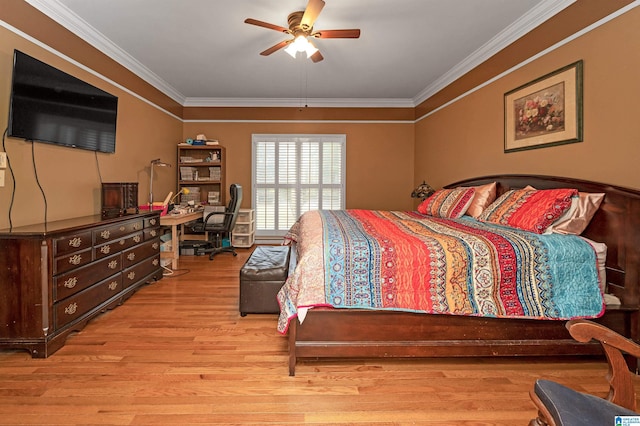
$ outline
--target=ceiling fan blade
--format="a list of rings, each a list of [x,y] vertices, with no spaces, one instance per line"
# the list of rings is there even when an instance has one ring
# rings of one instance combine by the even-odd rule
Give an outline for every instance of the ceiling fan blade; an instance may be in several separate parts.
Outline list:
[[[293,41],[291,40],[285,40],[271,47],[260,53],[260,55],[265,56],[267,56],[283,48],[287,45]]]
[[[360,38],[360,29],[340,29],[338,30],[323,30],[315,32],[311,36],[324,39],[331,38]]]
[[[306,8],[300,23],[301,27],[305,30],[312,28],[317,18],[325,5],[324,0],[309,0]]]
[[[247,18],[244,22],[248,24],[254,25],[274,30],[285,33],[290,33],[290,29],[286,28],[276,25],[250,18]]]
[[[324,59],[322,55],[319,50],[315,52],[310,58],[314,63],[322,61]]]

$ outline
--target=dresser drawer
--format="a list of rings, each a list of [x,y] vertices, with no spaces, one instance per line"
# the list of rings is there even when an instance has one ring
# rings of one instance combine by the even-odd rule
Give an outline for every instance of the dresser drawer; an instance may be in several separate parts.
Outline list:
[[[156,228],[145,228],[144,233],[144,239],[146,240],[150,240],[160,236],[160,230],[157,226]]]
[[[91,262],[92,260],[92,251],[90,248],[82,251],[78,251],[73,253],[70,253],[55,259],[55,265],[54,274],[58,274],[78,268]]]
[[[143,241],[143,235],[142,231],[137,233],[120,239],[112,241],[95,247],[94,252],[94,258],[99,259],[106,256],[117,253],[128,248],[138,244]]]
[[[120,273],[115,276],[111,277],[68,298],[60,302],[54,304],[54,322],[56,330],[66,325],[85,314],[94,308],[122,291],[122,277]]]
[[[127,268],[135,264],[144,259],[154,255],[159,252],[160,242],[159,238],[156,238],[140,245],[123,251],[122,257],[124,268]]]
[[[142,218],[137,220],[133,220],[117,224],[96,229],[94,232],[95,245],[99,245],[103,243],[118,239],[128,234],[134,233],[143,229],[143,222]]]
[[[160,263],[160,255],[158,251],[154,256],[146,259],[132,267],[127,269],[123,271],[123,283],[124,289],[138,282],[149,275],[156,271],[159,267]]]
[[[99,281],[113,275],[122,270],[121,254],[117,254],[110,257],[102,259],[93,263],[74,270],[64,274],[53,277],[54,301],[58,301],[70,296],[85,288],[89,287]]]
[[[90,230],[78,233],[54,239],[53,244],[53,252],[54,258],[72,252],[81,251],[92,246],[92,234]]]
[[[144,222],[144,228],[147,229],[145,228],[159,227],[160,223],[159,215],[158,217],[154,217],[145,219]]]

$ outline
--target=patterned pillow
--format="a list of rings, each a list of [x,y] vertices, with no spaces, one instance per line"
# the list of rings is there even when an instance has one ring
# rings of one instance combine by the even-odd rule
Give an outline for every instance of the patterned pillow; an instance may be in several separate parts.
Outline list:
[[[507,191],[486,209],[477,219],[484,221],[495,223],[541,234],[570,208],[572,196],[577,195],[578,191],[574,189],[551,189],[547,190],[521,189]]]
[[[418,206],[418,211],[423,214],[443,218],[458,218],[462,217],[473,200],[475,192],[475,188],[471,187],[468,188],[462,187],[451,189],[442,189],[437,191]]]

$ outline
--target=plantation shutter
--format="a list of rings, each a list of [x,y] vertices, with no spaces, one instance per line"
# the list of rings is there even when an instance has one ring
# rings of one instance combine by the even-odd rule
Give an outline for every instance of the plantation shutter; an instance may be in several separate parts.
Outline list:
[[[309,210],[326,209],[345,209],[345,153],[346,135],[280,135],[254,134],[252,138],[253,174],[252,190],[253,204],[256,214],[256,236],[284,236],[301,214]]]

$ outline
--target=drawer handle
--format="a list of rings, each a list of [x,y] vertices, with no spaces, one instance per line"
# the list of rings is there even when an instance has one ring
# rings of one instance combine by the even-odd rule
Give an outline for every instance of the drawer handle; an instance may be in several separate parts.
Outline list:
[[[156,219],[154,219],[156,218],[152,219],[148,222],[152,225],[156,225]]]
[[[109,245],[105,245],[100,248],[100,252],[104,254],[106,254],[110,253],[110,247]]]
[[[157,243],[153,243],[152,246],[153,249],[156,250],[159,248],[159,244],[156,242]]]
[[[134,279],[136,274],[135,275],[135,271],[131,271],[127,276],[130,280],[133,280]]]
[[[75,313],[76,313],[78,306],[76,302],[74,302],[67,306],[64,311],[66,313],[64,314],[72,315]]]
[[[133,261],[134,260],[136,256],[135,253],[132,252],[127,255],[127,259],[131,261]]]
[[[69,246],[76,248],[80,247],[82,243],[82,239],[80,237],[76,237],[69,240]]]
[[[123,246],[125,245],[125,241],[124,240],[120,240],[119,243],[122,247]]]
[[[135,223],[134,226],[134,230],[138,230],[142,228],[140,223]]]
[[[82,260],[82,256],[80,255],[74,255],[69,258],[69,263],[73,265],[76,265],[80,264]]]
[[[115,291],[117,289],[118,285],[117,281],[112,281],[108,286],[108,287],[111,291]]]
[[[78,282],[78,278],[76,277],[71,277],[64,282],[64,287],[71,289],[75,287],[76,286]]]
[[[118,261],[116,260],[111,260],[113,261],[109,262],[108,267],[111,269],[116,269],[118,266]]]
[[[152,262],[153,266],[158,266],[159,262],[159,261],[156,257]]]
[[[108,239],[110,235],[110,231],[109,230],[105,230],[101,232],[100,235],[103,239]]]
[[[133,237],[133,241],[136,243],[139,243],[141,241],[141,237],[138,235],[137,235]]]
[[[151,236],[154,237],[158,234],[157,233],[156,230],[151,230],[150,233]]]
[[[126,227],[124,226],[120,226],[119,230],[122,232],[124,232],[126,229]]]

